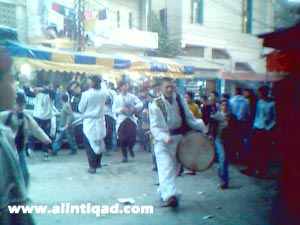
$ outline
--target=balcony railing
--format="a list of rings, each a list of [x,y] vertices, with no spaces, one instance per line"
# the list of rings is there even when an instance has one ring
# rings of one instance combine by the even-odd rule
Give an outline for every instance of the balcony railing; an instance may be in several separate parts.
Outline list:
[[[125,28],[114,26],[107,21],[91,20],[85,20],[85,34],[88,35],[91,41],[95,47],[99,47],[105,44],[113,44],[121,46],[141,48],[148,49],[158,49],[158,33],[151,32],[134,29]]]

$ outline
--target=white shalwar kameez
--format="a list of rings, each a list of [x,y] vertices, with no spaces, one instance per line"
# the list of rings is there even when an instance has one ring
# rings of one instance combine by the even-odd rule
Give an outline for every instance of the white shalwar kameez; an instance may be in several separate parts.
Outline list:
[[[133,122],[136,124],[137,124],[137,119],[133,112],[131,115],[126,115],[123,113],[122,112],[123,107],[127,107],[131,105],[133,105],[137,110],[141,110],[143,106],[143,104],[139,99],[138,97],[130,93],[126,93],[125,95],[119,94],[114,100],[112,108],[113,113],[117,114],[117,121],[116,126],[116,130],[117,132],[121,124],[124,120],[128,118]]]
[[[178,172],[178,165],[176,157],[176,152],[177,146],[183,136],[182,134],[172,135],[174,142],[170,144],[166,143],[171,135],[169,131],[179,128],[182,120],[178,104],[176,100],[176,96],[174,93],[171,105],[162,95],[151,104],[150,105],[150,127],[151,133],[157,142],[155,145],[154,150],[157,162],[157,166],[159,183],[159,192],[161,197],[163,201],[167,201],[170,197],[175,196],[178,198],[180,197],[181,193],[180,189],[176,186],[176,180]],[[200,131],[204,133],[208,132],[206,127],[201,119],[195,119],[192,113],[189,109],[187,104],[185,100],[182,96],[179,96],[183,107],[187,123],[192,129]],[[157,103],[157,101],[162,101],[165,109],[166,115],[166,119]]]
[[[108,92],[106,86],[103,84],[100,90],[90,89],[82,93],[81,99],[78,106],[79,112],[83,113],[83,131],[89,142],[91,147],[96,154],[101,154],[104,150],[104,141],[103,139],[106,135],[106,130],[104,112],[104,106]]]

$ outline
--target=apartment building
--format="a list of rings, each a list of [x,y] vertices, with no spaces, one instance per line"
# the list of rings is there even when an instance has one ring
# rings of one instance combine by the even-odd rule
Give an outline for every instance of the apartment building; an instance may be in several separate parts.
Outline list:
[[[134,0],[118,1],[91,0],[81,2],[84,3],[84,11],[85,31],[88,34],[92,34],[96,45],[100,46],[108,51],[121,50],[123,49],[128,50],[139,51],[141,55],[145,49],[153,49],[157,48],[157,44],[158,38],[157,33],[147,32],[147,19],[148,5],[147,1]],[[60,37],[68,37],[72,39],[72,33],[76,23],[74,20],[76,13],[74,9],[77,1],[71,0],[58,1],[52,0],[0,0],[0,10],[1,16],[0,21],[0,25],[16,29],[21,41],[34,44],[38,42],[47,35],[47,29],[55,25],[56,31],[60,32]]]
[[[20,0],[0,0],[0,25],[3,26],[13,29],[16,31],[20,40],[26,41],[28,32],[26,28],[27,26],[27,19],[26,4],[24,1]]]
[[[274,22],[274,7],[271,0],[236,0],[232,1],[224,0],[166,0],[164,1],[152,0],[152,10],[158,14],[174,40],[180,40],[184,52],[183,57],[190,59],[198,59],[199,63],[208,61],[224,65],[220,72],[220,76],[225,75],[242,79],[243,74],[248,77],[252,74],[258,75],[262,75],[266,73],[265,66],[265,59],[261,57],[262,53],[262,41],[254,35],[272,31]],[[200,70],[198,75],[203,75]]]
[[[125,1],[115,0],[94,0],[85,2],[85,33],[89,35],[95,47],[99,47],[99,50],[103,52],[125,52],[140,55],[144,55],[144,52],[148,49],[158,49],[158,33],[147,31],[148,15],[150,8],[150,1],[146,0],[129,0]]]

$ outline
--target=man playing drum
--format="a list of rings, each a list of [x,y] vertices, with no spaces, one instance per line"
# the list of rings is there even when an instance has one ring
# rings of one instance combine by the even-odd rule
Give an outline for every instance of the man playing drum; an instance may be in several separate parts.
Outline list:
[[[189,109],[186,102],[183,97],[175,93],[172,79],[168,78],[162,78],[161,85],[161,96],[154,100],[154,101],[150,106],[150,131],[157,143],[155,144],[154,149],[156,157],[159,183],[159,190],[160,196],[163,201],[162,207],[170,207],[177,208],[179,205],[179,199],[181,192],[179,188],[177,187],[176,182],[178,167],[176,156],[176,149],[185,132],[191,128],[206,133],[208,130],[201,119],[195,119],[192,113]]]

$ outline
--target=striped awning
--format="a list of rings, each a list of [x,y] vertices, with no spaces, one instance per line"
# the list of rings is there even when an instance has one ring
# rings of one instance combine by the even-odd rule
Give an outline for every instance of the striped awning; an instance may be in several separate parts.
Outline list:
[[[191,78],[187,75],[193,75],[195,71],[195,67],[187,64],[184,64],[176,59],[140,56],[111,54],[102,54],[78,52],[67,50],[59,50],[50,48],[27,45],[17,42],[7,41],[6,45],[9,53],[10,53],[14,60],[14,65],[18,68],[23,64],[28,64],[35,69],[42,69],[48,71],[50,70],[64,72],[77,72],[95,74],[103,73],[126,74],[131,73],[144,76],[164,76],[178,78]]]

